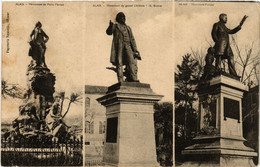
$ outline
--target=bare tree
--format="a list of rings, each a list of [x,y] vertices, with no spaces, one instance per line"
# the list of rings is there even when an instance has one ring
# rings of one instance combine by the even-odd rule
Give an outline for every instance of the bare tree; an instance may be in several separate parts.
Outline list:
[[[234,46],[236,53],[236,58],[235,62],[237,69],[238,72],[241,77],[240,81],[245,84],[246,84],[250,87],[253,85],[259,85],[259,77],[258,79],[259,73],[258,71],[259,67],[259,60],[260,52],[254,53],[254,48],[255,50],[254,44],[254,40],[249,46],[245,46],[245,48],[244,49],[240,49],[243,47],[239,47],[238,44],[236,37],[235,35],[231,36],[232,42],[232,46]]]
[[[236,69],[238,73],[239,76],[241,76],[240,81],[245,84],[251,87],[255,85],[259,85],[259,62],[260,52],[259,48],[255,47],[255,43],[254,41],[250,44],[243,47],[239,46],[236,37],[236,35],[232,35],[234,36],[231,36],[231,44],[234,49],[234,53]],[[197,60],[199,64],[197,74],[199,77],[202,74],[205,63],[206,49],[200,48],[202,49],[193,50],[195,49],[191,48],[192,57],[196,60]],[[212,43],[211,43],[206,40],[209,46],[209,47],[213,47]],[[224,69],[228,66],[225,66],[225,62],[223,62]]]

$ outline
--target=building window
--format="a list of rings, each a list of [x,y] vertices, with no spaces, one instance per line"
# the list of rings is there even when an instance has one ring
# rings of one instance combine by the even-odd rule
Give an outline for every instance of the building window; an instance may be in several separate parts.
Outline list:
[[[95,133],[94,132],[94,121],[90,122],[86,122],[86,133],[91,134]]]
[[[88,98],[85,98],[85,118],[87,116],[89,111],[90,111],[90,98],[86,97]]]
[[[105,133],[106,125],[106,121],[103,122],[102,132]]]
[[[105,132],[106,122],[104,121],[102,122],[101,120],[99,123],[99,134],[104,134]]]
[[[88,108],[90,107],[90,98],[88,97],[86,97],[85,102],[85,107]]]
[[[99,123],[99,134],[102,134],[103,130],[102,132],[103,124],[101,120]]]

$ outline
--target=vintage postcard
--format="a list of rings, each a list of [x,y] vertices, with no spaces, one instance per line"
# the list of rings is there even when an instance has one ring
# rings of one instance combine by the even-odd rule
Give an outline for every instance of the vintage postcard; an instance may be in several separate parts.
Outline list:
[[[130,1],[126,2],[94,1],[67,2],[63,1],[24,1],[20,2],[2,2],[2,44],[1,55],[2,59],[1,86],[1,166],[8,166],[139,166],[258,166],[259,109],[259,47],[260,41],[259,4],[254,2],[206,2],[166,1]]]
[[[176,61],[175,70],[175,166],[256,166],[258,163],[259,109],[259,58],[260,54],[259,45],[260,26],[259,21],[259,4],[252,2],[175,2],[174,31],[175,36],[174,40]]]
[[[36,2],[4,2],[2,18],[2,60],[1,151],[1,165],[14,166],[58,166],[107,166],[111,165],[132,166],[145,166],[164,165],[171,166],[173,162],[173,104],[173,65],[174,59],[173,50],[173,2]]]

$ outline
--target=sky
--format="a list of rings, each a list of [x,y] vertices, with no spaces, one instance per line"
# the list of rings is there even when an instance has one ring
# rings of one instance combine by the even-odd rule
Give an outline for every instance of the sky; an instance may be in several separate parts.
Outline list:
[[[235,3],[227,2],[229,3],[217,2],[213,3],[207,2],[191,2],[189,3],[184,2],[180,3],[176,3],[175,8],[175,16],[174,23],[175,21],[174,31],[175,37],[174,41],[176,50],[175,51],[176,59],[175,63],[180,64],[182,59],[180,58],[187,53],[191,53],[191,48],[196,51],[197,50],[201,51],[205,53],[210,45],[208,44],[214,45],[211,35],[213,24],[219,21],[219,14],[223,13],[227,13],[228,20],[226,26],[230,29],[232,29],[239,25],[240,22],[244,15],[247,15],[248,17],[243,26],[241,30],[234,35],[238,41],[238,45],[243,53],[245,48],[249,46],[254,42],[254,46],[253,53],[255,56],[259,51],[258,46],[260,45],[259,40],[260,19],[259,18],[260,12],[259,7],[259,3],[254,3],[250,2],[244,3],[243,2]],[[233,47],[233,51],[235,55],[235,50]]]

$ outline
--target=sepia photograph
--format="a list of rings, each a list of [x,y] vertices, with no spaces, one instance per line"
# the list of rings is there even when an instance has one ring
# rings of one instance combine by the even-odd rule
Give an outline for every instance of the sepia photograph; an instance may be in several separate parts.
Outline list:
[[[260,30],[259,23],[259,4],[251,2],[175,2],[174,31],[175,37],[174,41],[176,61],[175,62],[175,81],[174,85],[175,95],[175,166],[257,166],[258,164],[259,108],[259,41]]]
[[[42,1],[6,1],[2,3],[1,70],[1,156],[0,166],[91,166],[148,167],[170,166],[195,167],[203,166],[220,167],[253,167],[259,165],[259,83],[260,29],[259,3],[255,2],[172,1]]]
[[[172,103],[173,95],[173,19],[173,3],[169,2],[93,2],[88,5],[86,15],[86,54],[84,62],[85,72],[85,166],[173,166],[173,107]]]
[[[1,116],[1,165],[6,166],[83,166],[83,97],[84,93],[83,82],[83,43],[84,15],[81,6],[76,3],[54,2],[3,2],[2,21],[2,59]]]

